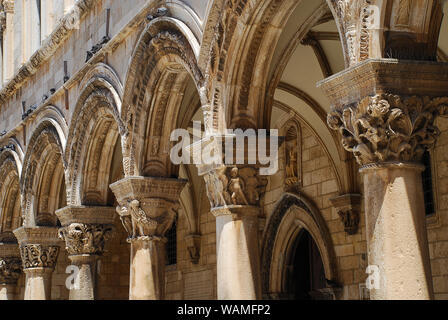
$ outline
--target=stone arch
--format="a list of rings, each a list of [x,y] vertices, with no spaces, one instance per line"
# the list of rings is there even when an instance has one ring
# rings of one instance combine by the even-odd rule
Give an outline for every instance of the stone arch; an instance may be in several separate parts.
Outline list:
[[[209,95],[216,120],[214,124],[216,130],[223,131],[226,123],[232,127],[260,127],[264,116],[260,109],[264,104],[268,74],[269,66],[274,54],[272,48],[276,46],[284,26],[293,11],[302,2],[291,0],[273,0],[260,2],[256,1],[241,0],[227,2],[219,18],[212,18],[217,20],[213,36],[210,41],[210,56],[206,69],[212,80],[207,82]],[[302,38],[306,35],[306,29],[311,27],[323,16],[328,15],[329,9],[323,1],[316,6],[316,10],[304,24]],[[207,38],[206,33],[203,38]],[[233,120],[229,124],[229,119]]]
[[[360,62],[373,58],[389,58],[409,60],[428,60],[437,61],[437,44],[443,16],[442,10],[443,0],[423,0],[419,1],[405,0],[326,0],[331,9],[336,21],[344,51],[346,67],[352,66]]]
[[[264,236],[262,251],[262,283],[263,293],[268,297],[275,297],[282,293],[284,289],[285,271],[285,262],[288,254],[291,254],[292,243],[302,229],[307,230],[310,234],[318,247],[324,267],[326,279],[333,281],[338,279],[336,264],[336,257],[331,237],[327,226],[324,219],[314,205],[303,196],[298,194],[286,193],[279,202],[269,220]]]
[[[204,82],[203,75],[197,64],[197,57],[199,53],[199,45],[195,37],[185,24],[175,19],[167,17],[162,17],[151,21],[147,24],[141,34],[131,59],[130,65],[126,79],[125,94],[123,101],[122,119],[125,123],[128,134],[124,143],[124,164],[126,176],[139,175],[168,176],[172,175],[169,160],[169,134],[175,128],[177,116],[182,98],[182,91],[189,79],[194,82],[197,92],[200,93]],[[200,95],[202,104],[204,104],[204,95]]]
[[[66,179],[68,203],[72,205],[91,204],[105,204],[107,200],[110,165],[103,165],[111,163],[115,147],[118,139],[123,140],[126,134],[125,128],[120,116],[121,108],[122,87],[114,71],[108,66],[104,64],[97,64],[86,76],[86,80],[82,82],[82,90],[74,111],[69,132],[66,151],[64,157],[67,167]]]
[[[11,233],[15,229],[21,226],[21,218],[20,205],[21,195],[19,185],[21,163],[15,147],[7,149],[3,150],[0,154],[0,234],[7,232]]]
[[[65,198],[64,172],[66,164],[62,157],[64,150],[66,138],[63,134],[64,131],[56,120],[52,118],[44,118],[37,126],[32,135],[29,141],[23,164],[22,174],[20,180],[20,186],[22,197],[22,216],[24,219],[24,225],[30,227],[41,225],[56,225],[57,219],[53,212],[60,207],[59,199]]]

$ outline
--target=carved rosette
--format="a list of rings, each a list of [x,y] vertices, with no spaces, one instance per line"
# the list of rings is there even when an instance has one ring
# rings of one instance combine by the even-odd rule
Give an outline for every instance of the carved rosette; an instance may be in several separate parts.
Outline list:
[[[49,268],[54,269],[57,259],[59,252],[59,246],[48,246],[37,244],[27,244],[20,247],[20,251],[24,270],[36,268]]]
[[[166,232],[170,229],[176,217],[176,211],[177,207],[175,203],[163,199],[154,198],[150,199],[145,199],[141,201],[135,199],[127,201],[126,205],[117,207],[116,210],[119,215],[125,230],[129,233],[128,242],[136,240],[143,240],[166,241],[165,236]]]
[[[210,203],[211,209],[229,206],[258,206],[261,196],[264,192],[267,184],[267,179],[260,176],[259,173],[258,168],[252,167],[227,167],[223,166],[223,167],[210,171],[203,176],[206,184],[206,190]]]
[[[370,96],[363,99],[356,105],[347,106],[341,110],[335,110],[328,115],[328,124],[331,129],[340,131],[342,138],[342,144],[346,150],[354,153],[357,161],[360,165],[366,165],[374,163],[391,162],[411,162],[420,161],[425,149],[433,146],[440,132],[434,123],[436,116],[446,114],[448,109],[448,97],[436,98],[413,96],[401,96],[389,94],[381,94]]]
[[[59,237],[65,241],[67,251],[70,256],[77,255],[96,255],[101,256],[104,252],[105,243],[111,236],[113,229],[112,225],[91,224],[73,223],[59,230]]]
[[[16,284],[19,278],[22,271],[20,258],[16,257],[0,257],[0,284]]]

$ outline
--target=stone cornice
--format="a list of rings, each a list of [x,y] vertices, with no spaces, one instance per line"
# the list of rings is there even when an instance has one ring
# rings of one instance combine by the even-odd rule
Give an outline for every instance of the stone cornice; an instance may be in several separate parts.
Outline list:
[[[368,96],[386,93],[402,95],[413,95],[417,94],[423,96],[435,97],[446,96],[448,88],[448,63],[420,61],[404,61],[393,59],[370,59],[355,66],[338,73],[318,83],[317,86],[321,88],[332,103],[333,108],[339,110],[348,105],[356,103]]]
[[[35,74],[42,64],[46,62],[53,54],[65,41],[71,33],[74,27],[74,17],[81,20],[92,7],[96,0],[80,0],[75,3],[73,8],[59,23],[51,35],[47,38],[43,44],[19,70],[11,80],[4,86],[0,92],[0,103],[5,103],[9,97],[27,81],[31,76]]]

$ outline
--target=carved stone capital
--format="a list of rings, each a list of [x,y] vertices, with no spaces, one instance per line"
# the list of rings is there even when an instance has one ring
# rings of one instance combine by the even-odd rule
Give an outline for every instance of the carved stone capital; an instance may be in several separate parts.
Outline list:
[[[22,266],[20,258],[20,254],[19,249],[17,244],[12,244],[0,243],[0,284],[16,284],[19,277],[22,271]]]
[[[101,256],[104,252],[104,247],[106,242],[112,235],[114,227],[113,227],[115,212],[114,208],[109,207],[68,206],[55,212],[63,227],[59,229],[59,238],[65,241],[66,249],[70,256],[81,255],[96,255]]]
[[[431,98],[427,96],[402,96],[390,94],[381,94],[370,96],[363,99],[356,105],[347,106],[341,110],[334,110],[328,116],[328,124],[331,129],[340,131],[342,138],[342,144],[347,151],[353,152],[359,165],[367,165],[373,163],[396,162],[419,162],[425,150],[433,146],[440,132],[434,123],[436,116],[441,113],[445,113],[448,107],[448,97],[436,98]]]
[[[60,244],[61,242],[58,238],[58,229],[51,227],[40,227],[30,228],[22,227],[13,231],[19,243],[23,267],[25,271],[29,269],[42,268],[54,269],[58,257]]]
[[[259,175],[259,171],[257,167],[253,166],[223,166],[203,174],[206,186],[207,195],[209,199],[211,208],[213,209],[230,206],[258,206],[262,195],[264,193],[267,183],[267,179]]]
[[[47,246],[39,244],[27,244],[20,247],[21,256],[24,270],[38,268],[45,268],[54,269],[56,264],[59,252],[59,246]]]
[[[140,201],[135,199],[133,200],[128,200],[127,204],[117,207],[116,210],[119,215],[123,225],[129,235],[128,241],[139,240],[145,240],[164,241],[166,232],[170,229],[176,217],[177,204],[161,199],[151,198]]]
[[[357,194],[348,194],[340,196],[330,199],[333,206],[337,211],[338,215],[340,216],[341,220],[344,225],[344,229],[347,234],[352,235],[357,234],[360,220],[361,195]]]
[[[65,241],[67,251],[70,256],[77,255],[102,255],[104,252],[105,241],[109,239],[113,230],[113,225],[84,224],[80,223],[73,223],[68,226],[64,227],[59,230],[59,237]]]
[[[332,110],[328,117],[328,124],[330,128],[341,133],[343,147],[354,154],[359,164],[363,166],[373,164],[392,162],[419,162],[424,151],[435,143],[439,131],[436,127],[434,121],[437,116],[447,114],[448,106],[448,63],[405,61],[400,61],[392,59],[376,59],[367,61],[324,80],[318,84],[332,103]]]
[[[176,217],[179,204],[180,193],[188,181],[179,179],[159,178],[128,177],[110,186],[118,200],[119,204],[116,210],[119,215],[123,225],[129,235],[128,241],[141,240],[145,240],[164,241],[166,232],[170,229]]]

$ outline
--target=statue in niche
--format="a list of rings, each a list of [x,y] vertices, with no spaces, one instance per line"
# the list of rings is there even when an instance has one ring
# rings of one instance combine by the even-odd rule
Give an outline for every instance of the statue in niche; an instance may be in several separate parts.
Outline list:
[[[295,137],[289,141],[286,142],[286,182],[287,185],[292,185],[297,183],[298,181],[298,163],[297,140]]]
[[[408,26],[410,21],[411,5],[411,0],[400,0],[398,6],[396,18],[396,25],[404,26]]]

